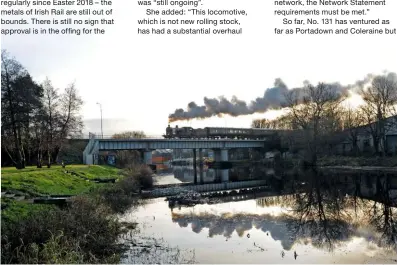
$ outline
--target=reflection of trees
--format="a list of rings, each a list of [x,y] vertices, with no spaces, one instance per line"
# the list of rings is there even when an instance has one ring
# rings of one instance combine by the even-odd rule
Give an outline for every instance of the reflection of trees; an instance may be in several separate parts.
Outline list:
[[[280,240],[285,250],[292,248],[293,242],[310,240],[313,246],[330,250],[354,237],[360,237],[378,243],[379,247],[391,247],[397,251],[397,217],[396,198],[392,198],[390,194],[391,180],[395,180],[395,176],[376,176],[369,174],[362,174],[348,175],[339,173],[335,174],[311,171],[306,173],[298,182],[306,185],[299,184],[296,188],[297,193],[293,195],[274,196],[255,200],[256,204],[264,208],[276,206],[291,210],[278,216],[267,214],[262,215],[250,214],[226,214],[219,216],[211,214],[184,214],[172,213],[173,222],[178,222],[180,226],[187,227],[190,222],[192,230],[196,233],[202,232],[203,228],[208,228],[210,237],[217,235],[231,236],[234,231],[240,236],[253,227],[260,229],[265,233],[269,231],[273,240]]]
[[[323,247],[324,244],[319,244],[321,235],[317,235],[312,226],[310,227],[304,226],[305,232],[303,233],[296,234],[295,226],[299,221],[288,215],[283,214],[278,216],[274,216],[269,214],[264,214],[260,215],[254,214],[226,214],[219,216],[212,214],[205,213],[199,214],[189,213],[191,214],[182,214],[172,213],[172,221],[178,223],[180,227],[187,227],[190,222],[193,233],[201,233],[205,227],[208,229],[208,236],[213,237],[218,235],[222,235],[227,238],[230,238],[235,230],[239,237],[243,237],[245,233],[254,227],[262,231],[270,236],[275,240],[280,241],[284,250],[290,250],[295,242],[308,238],[310,238],[314,246],[319,247]],[[342,236],[338,236],[334,241],[340,242],[349,240],[353,234],[359,236],[357,231],[352,229],[351,231]],[[339,226],[344,228],[350,225],[341,220],[339,223],[330,225]]]
[[[332,250],[338,242],[351,236],[358,225],[369,225],[376,231],[381,234],[378,238],[378,242],[382,247],[387,246],[396,248],[397,238],[396,208],[391,207],[396,204],[390,196],[390,184],[392,176],[385,177],[380,175],[375,176],[370,174],[357,174],[353,175],[345,174],[339,174],[333,175],[328,172],[324,174],[321,172],[312,171],[305,174],[308,184],[305,188],[295,195],[295,200],[287,200],[284,202],[289,202],[292,209],[292,214],[295,218],[289,229],[298,237],[303,237],[311,238],[313,245],[324,246]],[[348,193],[351,196],[343,196]]]
[[[191,223],[191,228],[193,232],[198,233],[202,232],[203,228],[208,228],[208,237],[213,237],[218,235],[222,235],[229,239],[235,230],[239,237],[243,237],[245,233],[254,227],[261,230],[265,233],[270,231],[270,236],[275,240],[280,240],[282,245],[285,250],[290,250],[294,242],[291,238],[292,234],[287,229],[287,223],[292,222],[291,217],[285,216],[287,215],[274,216],[267,214],[262,215],[250,214],[226,214],[219,216],[212,214],[202,213],[204,214],[182,214],[172,213],[172,218],[173,222],[177,222],[181,227],[187,227],[187,223]]]
[[[333,249],[336,243],[345,240],[351,236],[355,227],[350,224],[352,218],[345,210],[347,202],[336,187],[335,183],[314,171],[307,172],[310,182],[303,192],[297,194],[294,201],[291,201],[292,214],[294,221],[289,224],[289,228],[297,238],[311,238],[313,245],[322,246],[326,246],[329,250]]]
[[[381,235],[379,245],[390,247],[394,247],[397,251],[397,208],[391,206],[395,205],[395,201],[390,195],[391,176],[389,176],[382,178],[379,175],[376,179],[376,189],[375,200],[371,202],[372,206],[366,212],[370,223]]]
[[[275,206],[286,207],[290,206],[291,204],[295,199],[295,197],[298,195],[284,195],[282,196],[275,196],[264,198],[257,199],[256,202],[257,205],[263,207],[263,208]]]

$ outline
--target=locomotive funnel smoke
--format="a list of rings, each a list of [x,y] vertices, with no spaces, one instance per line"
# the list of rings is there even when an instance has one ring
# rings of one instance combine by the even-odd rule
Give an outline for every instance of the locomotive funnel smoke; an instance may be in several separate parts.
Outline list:
[[[265,112],[270,109],[277,108],[282,108],[287,106],[285,95],[290,91],[294,91],[301,95],[303,94],[303,88],[294,88],[289,90],[285,83],[280,78],[276,78],[274,83],[274,87],[265,90],[263,97],[259,97],[252,101],[248,104],[244,101],[239,99],[234,95],[230,101],[222,95],[218,98],[212,98],[204,97],[204,105],[200,106],[193,102],[189,103],[186,110],[180,108],[175,110],[175,112],[169,115],[169,122],[173,122],[178,121],[194,119],[203,119],[215,116],[229,115],[234,117],[242,115],[246,115]],[[356,81],[355,83],[347,86],[343,86],[338,83],[327,84],[338,96],[346,95],[348,91],[357,88],[363,88],[367,83],[371,82],[373,75],[369,74],[364,79]],[[311,84],[307,81],[304,82],[304,87]]]

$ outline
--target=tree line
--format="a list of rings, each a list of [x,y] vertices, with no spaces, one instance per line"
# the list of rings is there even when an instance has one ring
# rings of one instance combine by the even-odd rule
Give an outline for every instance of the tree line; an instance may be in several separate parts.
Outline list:
[[[9,162],[17,168],[21,169],[28,165],[36,164],[40,168],[45,163],[49,168],[53,163],[57,161],[60,152],[64,146],[66,139],[81,133],[83,126],[82,118],[79,113],[82,106],[83,102],[74,83],[70,84],[61,92],[53,86],[51,82],[48,78],[40,84],[34,81],[26,68],[6,51],[2,49],[1,56],[1,123],[2,155],[6,155]]]
[[[297,130],[293,136],[296,140],[300,136],[302,149],[305,150],[308,161],[315,164],[317,159],[317,155],[327,146],[339,143],[343,140],[348,140],[352,147],[353,153],[359,153],[358,140],[360,134],[364,133],[371,136],[373,143],[374,152],[381,155],[385,155],[387,151],[386,140],[386,135],[392,128],[396,128],[397,85],[397,77],[396,73],[386,73],[382,75],[374,76],[368,87],[362,87],[357,90],[358,94],[362,97],[364,104],[354,109],[343,102],[348,98],[348,93],[340,93],[331,85],[320,83],[314,86],[308,83],[301,89],[290,90],[285,95],[287,109],[287,113],[273,120],[263,119],[252,120],[252,128],[262,128],[292,130]]]

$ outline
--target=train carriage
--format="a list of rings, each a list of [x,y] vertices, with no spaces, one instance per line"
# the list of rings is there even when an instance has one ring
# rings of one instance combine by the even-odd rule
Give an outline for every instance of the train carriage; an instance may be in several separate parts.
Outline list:
[[[163,137],[170,139],[174,138],[177,139],[225,139],[223,138],[232,139],[263,139],[268,137],[273,136],[279,132],[279,130],[266,129],[240,128],[232,128],[212,127],[208,127],[196,129],[189,127],[183,127],[179,128],[177,125],[175,128],[171,128],[170,125],[166,128],[166,133]]]
[[[206,127],[207,131],[208,138],[225,138],[227,135],[226,128],[216,127]]]
[[[264,129],[255,128],[251,129],[251,134],[253,138],[261,138],[270,136],[274,134],[276,130],[268,129]]]
[[[195,129],[195,138],[199,138],[197,139],[204,138],[208,138],[208,132],[207,128],[201,129],[203,128],[198,128],[200,129]]]

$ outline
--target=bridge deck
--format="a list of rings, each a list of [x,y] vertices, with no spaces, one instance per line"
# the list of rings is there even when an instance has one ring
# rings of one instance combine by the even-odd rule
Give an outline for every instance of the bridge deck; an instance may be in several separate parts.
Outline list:
[[[266,139],[258,140],[248,140],[226,139],[96,139],[98,143],[99,150],[119,150],[142,149],[192,149],[196,148],[197,149],[201,148],[203,149],[226,148],[263,148],[268,141]]]

